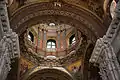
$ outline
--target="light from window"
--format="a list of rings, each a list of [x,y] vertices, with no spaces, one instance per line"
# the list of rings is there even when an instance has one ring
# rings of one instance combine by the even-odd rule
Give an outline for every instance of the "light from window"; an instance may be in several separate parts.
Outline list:
[[[32,41],[31,40],[31,37],[32,36],[28,35],[28,40]]]
[[[49,26],[55,26],[55,23],[49,23]]]
[[[54,40],[48,40],[47,43],[47,48],[50,48],[55,49],[56,47],[56,41]]]
[[[72,39],[72,44],[74,44],[76,42],[75,37]]]
[[[33,42],[34,41],[34,37],[32,33],[30,31],[28,35],[28,40],[29,40]]]
[[[69,40],[70,45],[74,44],[76,42],[75,35],[75,34],[71,36]]]

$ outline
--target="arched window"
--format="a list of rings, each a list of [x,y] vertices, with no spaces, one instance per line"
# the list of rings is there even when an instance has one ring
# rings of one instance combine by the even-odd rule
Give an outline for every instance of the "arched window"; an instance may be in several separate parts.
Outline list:
[[[56,47],[56,41],[52,39],[51,39],[47,41],[47,48],[50,48],[55,49]]]
[[[75,36],[72,40],[72,44],[76,42],[75,40]]]
[[[33,43],[34,41],[34,36],[30,31],[28,35],[28,40],[32,41]]]
[[[75,34],[71,36],[69,40],[70,45],[74,44],[76,42],[75,38]]]

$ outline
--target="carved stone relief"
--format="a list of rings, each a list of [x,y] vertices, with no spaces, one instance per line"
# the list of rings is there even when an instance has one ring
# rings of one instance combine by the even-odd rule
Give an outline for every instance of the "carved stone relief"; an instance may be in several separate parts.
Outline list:
[[[1,61],[0,68],[0,78],[1,80],[5,80],[8,74],[11,69],[11,66],[10,66],[12,62],[11,60],[15,58],[19,58],[20,57],[19,44],[18,37],[16,33],[12,32],[12,30],[10,28],[8,16],[7,7],[6,3],[7,4],[6,0],[2,0],[1,2],[0,0],[0,30],[1,32],[0,36],[1,34],[0,45],[0,63]]]
[[[110,26],[109,27],[109,28],[105,36],[104,37],[97,40],[96,45],[94,49],[93,53],[91,57],[90,62],[97,64],[99,65],[97,65],[100,69],[100,74],[103,80],[119,80],[120,78],[120,66],[117,59],[115,52],[113,48],[112,43],[116,37],[117,34],[119,29],[120,20],[119,19],[120,11],[119,7],[120,9],[120,2],[119,0],[116,10],[116,14]]]

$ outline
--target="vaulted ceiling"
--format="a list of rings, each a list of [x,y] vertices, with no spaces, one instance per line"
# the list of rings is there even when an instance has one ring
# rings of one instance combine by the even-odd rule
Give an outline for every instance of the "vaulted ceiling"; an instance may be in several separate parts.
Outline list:
[[[52,22],[56,24],[67,24],[75,27],[80,29],[81,33],[82,32],[93,40],[93,41],[99,37],[103,36],[105,33],[107,29],[111,19],[110,20],[110,15],[106,12],[110,10],[107,10],[107,9],[109,5],[111,0],[9,0],[9,6],[8,4],[9,13],[11,28],[19,34],[23,33],[29,26],[32,26],[37,24],[46,23],[48,24]],[[92,38],[93,37],[95,38]]]
[[[102,37],[105,33],[108,27],[107,25],[106,27],[107,22],[106,24],[107,21],[109,21],[109,16],[108,14],[106,18],[107,9],[109,4],[109,0],[9,0],[9,6],[8,4],[9,13],[11,28],[20,36],[26,30],[30,27],[37,24],[50,24],[51,22],[57,24],[66,24],[76,28],[85,35],[86,35],[88,39],[95,43],[95,40],[96,42],[97,38]],[[39,72],[37,72],[37,73],[31,76],[28,80],[37,80],[42,77],[36,75],[40,74],[44,77],[43,73]],[[53,75],[59,76],[59,74],[54,73]],[[50,70],[46,70],[46,72],[48,73],[49,71]],[[55,77],[55,79],[51,78],[54,80],[57,80]],[[62,74],[61,71],[60,74]],[[59,78],[58,80],[61,80]],[[106,22],[104,21],[106,20]],[[49,73],[48,75],[50,75]]]
[[[57,24],[67,24],[75,27],[80,29],[80,31],[91,38],[94,37],[93,41],[97,38],[104,35],[102,34],[106,33],[105,32],[107,28],[104,24],[103,21],[104,23],[102,16],[104,15],[103,8],[103,2],[100,0],[80,0],[54,0],[56,1],[50,0],[43,0],[45,1],[39,0],[38,2],[38,0],[27,2],[26,2],[22,0],[14,0],[12,4],[9,8],[9,9],[10,18],[11,28],[19,34],[25,31],[25,29],[29,27],[30,26],[41,23],[49,23],[53,22]],[[100,3],[102,4],[99,4]]]
[[[9,0],[9,2],[11,6],[9,7],[11,7],[10,10],[11,14],[13,12],[20,7],[25,5],[30,4],[36,3],[39,2],[37,3],[42,2],[63,2],[74,5],[80,7],[82,7],[89,10],[94,13],[101,18],[103,17],[104,13],[104,12],[108,6],[110,2],[111,1],[113,0]]]

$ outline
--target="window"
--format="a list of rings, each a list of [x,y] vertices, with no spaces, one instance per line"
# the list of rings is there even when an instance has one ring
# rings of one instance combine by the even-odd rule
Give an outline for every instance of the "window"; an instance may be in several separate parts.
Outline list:
[[[75,41],[75,36],[72,40],[72,44],[73,44],[77,41]]]
[[[28,35],[28,40],[29,40],[33,42],[34,41],[34,37],[32,33],[30,31]]]
[[[55,23],[49,23],[49,26],[55,26]]]
[[[47,41],[47,48],[50,48],[55,49],[56,47],[56,41],[51,39]]]
[[[75,34],[74,34],[70,37],[69,41],[70,45],[74,44],[76,42],[75,38]]]

